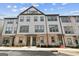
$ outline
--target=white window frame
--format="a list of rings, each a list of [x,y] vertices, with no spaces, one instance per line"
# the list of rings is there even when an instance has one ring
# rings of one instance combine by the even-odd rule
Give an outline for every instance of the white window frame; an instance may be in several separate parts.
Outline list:
[[[72,26],[64,26],[64,30],[65,34],[74,34],[74,30]],[[67,27],[68,27],[68,28],[67,29]]]
[[[29,25],[24,25],[20,26],[20,33],[28,33],[29,31]],[[24,28],[22,28],[23,26]],[[26,27],[27,28],[25,28],[25,27]]]
[[[63,17],[65,16],[61,17],[60,17],[62,22],[67,23],[71,22],[70,17],[67,16]]]
[[[35,25],[35,32],[44,32],[44,25]]]
[[[49,31],[52,32],[59,32],[59,30],[58,25],[49,25]]]
[[[48,21],[57,21],[57,16],[47,16]]]

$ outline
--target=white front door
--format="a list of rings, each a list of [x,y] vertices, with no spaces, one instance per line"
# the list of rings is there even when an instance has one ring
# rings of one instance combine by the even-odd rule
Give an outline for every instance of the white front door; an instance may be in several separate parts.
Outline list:
[[[36,37],[35,36],[31,36],[31,46],[36,46]]]
[[[27,44],[25,45],[30,46],[36,46],[36,37],[34,36],[31,36],[27,37]]]

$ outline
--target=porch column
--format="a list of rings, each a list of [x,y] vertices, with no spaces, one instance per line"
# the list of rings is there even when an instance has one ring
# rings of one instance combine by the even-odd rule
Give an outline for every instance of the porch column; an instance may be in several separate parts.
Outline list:
[[[78,44],[77,36],[73,36],[73,42],[74,46],[77,46]]]
[[[48,40],[48,32],[46,35],[46,39],[47,43],[46,41],[46,46],[47,48],[49,43]]]
[[[36,39],[36,48],[39,44],[37,43],[39,42],[39,38],[37,34]]]
[[[32,36],[30,36],[30,46],[32,46]]]
[[[62,35],[63,45],[64,48],[66,45],[64,35]]]

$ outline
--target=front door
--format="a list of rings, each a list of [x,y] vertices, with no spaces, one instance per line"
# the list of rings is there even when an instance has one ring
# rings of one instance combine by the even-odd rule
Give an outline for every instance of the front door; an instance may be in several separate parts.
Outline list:
[[[30,42],[31,40],[29,35],[27,38],[26,46],[30,46]]]
[[[36,46],[36,37],[32,37],[32,46]]]

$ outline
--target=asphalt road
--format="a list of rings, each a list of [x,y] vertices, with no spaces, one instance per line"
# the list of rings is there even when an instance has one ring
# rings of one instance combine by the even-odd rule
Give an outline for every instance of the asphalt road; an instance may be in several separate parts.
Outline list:
[[[68,55],[56,52],[48,51],[0,51],[0,56],[70,56]]]

